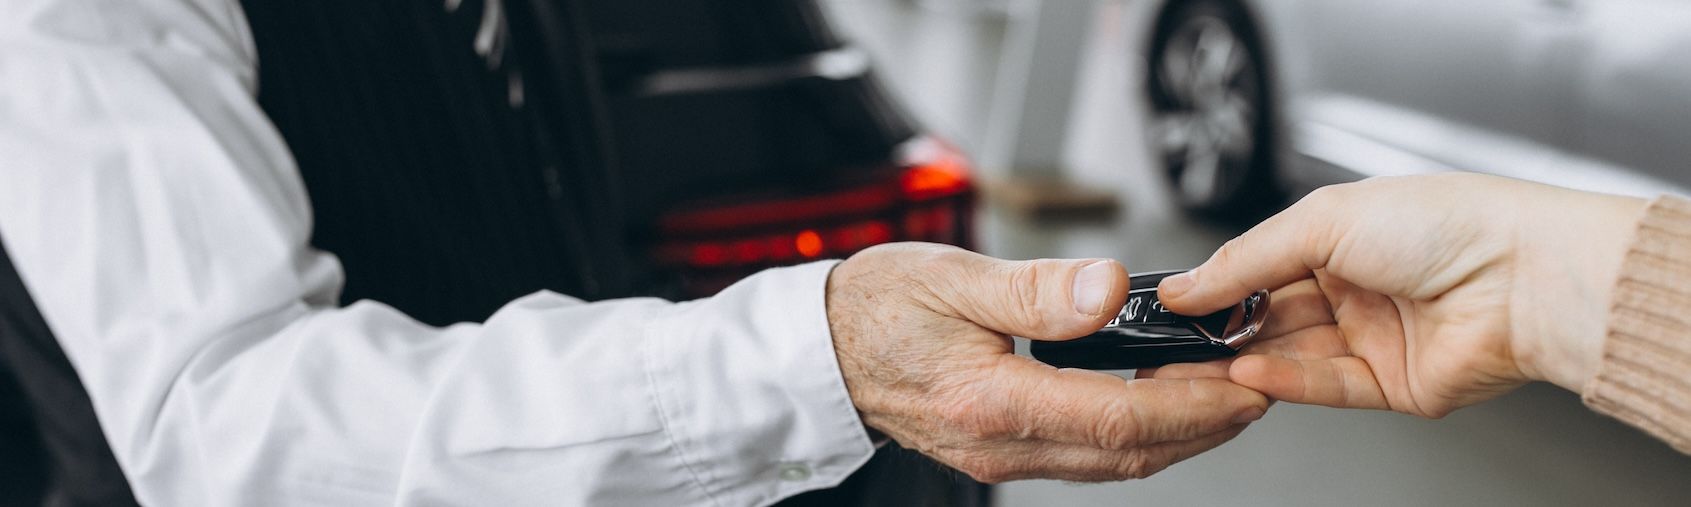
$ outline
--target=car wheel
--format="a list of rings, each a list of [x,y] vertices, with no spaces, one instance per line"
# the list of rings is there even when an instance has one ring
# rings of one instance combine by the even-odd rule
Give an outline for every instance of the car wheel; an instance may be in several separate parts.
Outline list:
[[[1235,2],[1220,0],[1173,1],[1159,19],[1151,40],[1147,77],[1151,142],[1176,201],[1191,212],[1216,218],[1258,218],[1283,202],[1283,194],[1274,182],[1274,132],[1262,46],[1247,13]]]

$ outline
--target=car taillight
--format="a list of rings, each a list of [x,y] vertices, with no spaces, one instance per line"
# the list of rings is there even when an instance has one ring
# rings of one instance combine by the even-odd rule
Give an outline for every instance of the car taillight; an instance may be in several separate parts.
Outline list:
[[[926,241],[969,246],[973,187],[968,160],[952,147],[934,138],[918,138],[900,147],[898,167],[881,171],[875,178],[830,191],[779,198],[749,198],[738,202],[682,208],[660,217],[654,256],[661,265],[682,270],[684,275],[713,271],[740,271],[823,258],[843,257],[873,245],[895,241]]]

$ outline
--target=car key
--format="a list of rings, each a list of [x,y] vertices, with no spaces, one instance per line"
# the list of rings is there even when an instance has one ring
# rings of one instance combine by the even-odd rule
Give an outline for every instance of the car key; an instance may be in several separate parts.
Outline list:
[[[1032,354],[1037,359],[1054,366],[1101,370],[1150,368],[1174,363],[1209,361],[1233,356],[1259,332],[1266,321],[1269,305],[1268,291],[1259,291],[1231,309],[1196,317],[1176,314],[1163,308],[1156,294],[1159,281],[1184,271],[1165,271],[1132,276],[1127,302],[1119,314],[1100,331],[1079,339],[1067,341],[1034,341],[1031,345]]]

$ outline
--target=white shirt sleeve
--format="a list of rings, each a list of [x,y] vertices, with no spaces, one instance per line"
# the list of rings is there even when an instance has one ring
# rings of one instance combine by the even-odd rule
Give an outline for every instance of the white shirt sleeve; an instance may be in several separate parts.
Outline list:
[[[648,298],[587,304],[545,291],[511,303],[483,324],[429,328],[376,301],[335,308],[343,273],[334,256],[309,248],[310,207],[289,151],[254,101],[254,51],[242,12],[232,0],[8,0],[0,17],[0,240],[88,390],[112,448],[141,503],[152,505],[758,505],[837,483],[867,460],[873,450],[847,394],[833,352],[823,301],[828,262],[758,274],[710,299],[678,304]]]

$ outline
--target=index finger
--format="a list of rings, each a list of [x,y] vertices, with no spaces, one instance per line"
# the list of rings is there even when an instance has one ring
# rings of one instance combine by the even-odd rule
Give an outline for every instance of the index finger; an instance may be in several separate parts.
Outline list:
[[[1238,424],[1256,420],[1266,412],[1268,401],[1262,394],[1229,381],[1215,378],[1126,380],[1109,374],[1077,369],[1056,369],[1035,362],[1008,368],[1007,373],[1027,376],[1026,381],[1013,383],[1005,407],[1014,412],[1007,417],[1017,426],[1016,433],[1038,439],[1089,446],[1101,449],[1123,450],[1164,442],[1189,440],[1221,431]]]
[[[1319,189],[1286,210],[1268,219],[1224,245],[1205,263],[1187,273],[1167,278],[1160,283],[1158,294],[1161,302],[1169,309],[1182,314],[1201,315],[1229,308],[1260,289],[1277,289],[1312,276],[1313,271],[1325,267],[1332,255],[1338,230],[1342,230],[1350,215],[1339,209],[1335,195],[1342,185]]]

